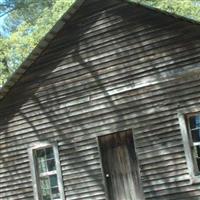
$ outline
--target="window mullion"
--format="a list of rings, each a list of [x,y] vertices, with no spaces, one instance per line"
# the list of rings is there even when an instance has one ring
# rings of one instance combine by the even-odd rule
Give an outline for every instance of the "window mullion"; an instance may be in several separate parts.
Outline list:
[[[57,171],[55,170],[53,171],[41,173],[40,174],[39,176],[42,177],[51,176],[52,175],[56,175],[57,173]]]
[[[200,142],[193,142],[193,146],[196,147],[196,146],[200,146]]]
[[[199,117],[200,117],[198,113],[191,115],[187,117],[188,129],[188,131],[191,143],[192,143],[192,152],[193,156],[192,154],[193,159],[194,173],[195,175],[199,174],[200,170],[199,168],[199,164],[197,163],[199,163],[198,158],[199,157],[198,152],[198,147],[200,147],[200,141],[198,137],[197,137],[198,132],[197,133],[194,131],[198,131],[200,129],[199,125],[198,124]]]

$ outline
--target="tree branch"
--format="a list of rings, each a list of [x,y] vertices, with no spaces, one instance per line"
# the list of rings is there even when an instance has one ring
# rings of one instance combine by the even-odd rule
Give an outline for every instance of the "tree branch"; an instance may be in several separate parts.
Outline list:
[[[14,11],[15,9],[16,11],[16,8],[12,8],[14,9],[11,9],[0,14],[0,18],[8,14],[9,13]]]

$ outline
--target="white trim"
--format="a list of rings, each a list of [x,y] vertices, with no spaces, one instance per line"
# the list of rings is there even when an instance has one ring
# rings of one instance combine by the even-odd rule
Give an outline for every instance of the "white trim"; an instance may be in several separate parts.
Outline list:
[[[34,197],[35,200],[39,200],[39,197],[37,185],[36,170],[37,171],[35,166],[35,162],[34,149],[32,148],[31,147],[28,151],[30,163],[31,173],[33,187]]]
[[[140,168],[139,158],[138,160],[139,156],[137,150],[136,141],[135,132],[136,132],[134,128],[132,128],[130,129],[132,136],[133,140],[134,148],[136,159],[137,165],[136,163],[137,169],[139,180],[138,179],[140,186],[140,193],[141,197],[140,197],[141,199],[139,200],[145,200],[144,192],[143,188],[144,190],[143,186],[142,181],[141,166]]]
[[[40,173],[40,177],[43,177],[57,174],[57,170],[53,170],[55,171],[48,172]]]
[[[193,142],[193,146],[200,146],[200,142]]]
[[[105,172],[103,165],[103,162],[101,150],[99,138],[102,136],[97,136],[96,139],[97,146],[99,154],[100,164],[102,179],[102,183],[104,188],[105,196],[105,200],[109,200],[109,195],[108,188],[106,183]]]
[[[59,158],[58,147],[57,143],[42,142],[40,143],[36,143],[31,146],[28,150],[28,156],[29,154],[31,172],[33,187],[34,196],[34,200],[40,200],[40,196],[38,179],[39,175],[36,168],[36,162],[34,153],[35,151],[36,150],[51,147],[53,148],[54,155],[56,167],[56,170],[52,172],[45,173],[45,175],[54,174],[56,174],[58,179],[58,186],[60,195],[60,199],[58,200],[65,200],[64,190],[63,187],[63,183],[62,179],[60,163]]]
[[[58,148],[57,144],[54,144],[53,147],[54,152],[55,156],[56,168],[57,171],[58,185],[61,197],[61,200],[64,200],[65,199],[64,190],[63,181],[61,172],[61,168],[59,156]]]
[[[189,138],[186,124],[185,119],[185,118],[184,114],[180,113],[178,113],[178,116],[180,128],[182,136],[183,143],[186,159],[187,164],[190,176],[194,177],[194,168],[192,154],[190,143],[190,139]]]
[[[194,114],[195,113],[200,112],[200,109],[196,107],[192,107],[190,108],[179,110],[178,114],[178,118],[181,132],[183,142],[184,150],[186,158],[186,161],[190,178],[191,183],[193,183],[200,182],[200,176],[197,172],[195,163],[194,159],[192,155],[192,147],[194,143],[192,143],[191,135],[188,131],[187,124],[188,123],[186,117],[188,115]]]

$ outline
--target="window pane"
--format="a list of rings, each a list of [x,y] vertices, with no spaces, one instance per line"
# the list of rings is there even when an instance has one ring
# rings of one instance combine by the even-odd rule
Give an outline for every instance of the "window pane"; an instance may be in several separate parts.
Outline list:
[[[200,159],[198,157],[197,159],[197,163],[198,171],[200,171]]]
[[[200,146],[195,146],[194,149],[194,155],[196,158],[200,158]]]
[[[44,162],[38,162],[39,169],[39,173],[42,173],[47,172],[47,165],[46,161],[42,161]]]
[[[52,175],[54,176],[50,176],[51,191],[52,193],[53,199],[57,199],[61,197],[60,196],[59,192],[58,185],[57,175]]]
[[[54,159],[50,160],[47,161],[48,171],[52,171],[56,170],[55,163]]]
[[[37,150],[36,152],[36,156],[38,161],[41,162],[46,160],[45,153],[44,149],[40,149],[42,150]]]
[[[39,181],[38,186],[39,187],[38,190],[40,192],[40,196],[41,200],[60,200],[60,196],[61,198],[59,191],[57,174],[55,157],[54,155],[54,151],[53,147],[47,147],[47,148],[35,150],[34,154],[36,163],[36,166],[38,177],[37,181],[38,180]]]
[[[44,149],[40,149],[36,151],[37,153],[37,157],[45,157],[45,153]]]
[[[194,129],[195,128],[200,127],[200,115],[195,115],[197,116],[193,116],[189,118],[190,128],[190,129]]]
[[[50,186],[50,182],[48,178],[49,177],[42,177],[44,178],[40,178],[41,189],[50,189],[51,187]]]
[[[47,166],[46,161],[45,150],[43,149],[39,149],[41,150],[37,150],[36,153],[36,157],[39,170],[39,173],[42,173],[47,171]]]
[[[58,185],[57,180],[57,175],[52,175],[54,176],[50,176],[50,180],[51,188],[56,187]]]
[[[51,147],[49,148],[47,148],[46,151],[46,155],[47,159],[54,158],[53,148]]]
[[[51,200],[51,191],[49,190],[44,189],[43,191],[42,189],[42,194],[43,200]]]
[[[53,198],[54,199],[59,199],[60,197],[59,190],[57,186],[56,188],[52,188],[51,190]]]
[[[200,142],[200,129],[195,130],[191,131],[192,132],[192,136],[193,142]]]

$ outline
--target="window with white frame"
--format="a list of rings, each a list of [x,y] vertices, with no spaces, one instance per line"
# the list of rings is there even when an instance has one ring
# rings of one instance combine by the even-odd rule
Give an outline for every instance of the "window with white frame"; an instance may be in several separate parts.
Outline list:
[[[36,145],[29,150],[29,152],[31,160],[31,168],[33,181],[34,191],[34,195],[36,200],[64,200],[64,196],[62,180],[58,152],[57,145],[53,145],[45,143],[37,145]]]
[[[200,112],[196,109],[198,108],[189,108],[191,109],[187,109],[181,110],[178,114],[179,122],[182,135],[184,148],[186,157],[186,160],[190,176],[191,176],[191,181],[193,182],[200,181]]]
[[[195,175],[199,175],[200,173],[200,113],[194,113],[196,114],[192,114],[186,115],[187,124],[189,137],[190,137],[190,142],[192,155],[193,159],[194,167],[194,171]]]

